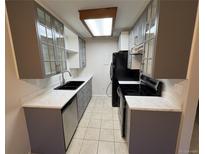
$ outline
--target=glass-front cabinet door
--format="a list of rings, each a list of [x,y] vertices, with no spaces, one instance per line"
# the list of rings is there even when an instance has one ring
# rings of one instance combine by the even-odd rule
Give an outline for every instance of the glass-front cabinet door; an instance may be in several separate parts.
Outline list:
[[[146,26],[145,39],[145,47],[142,64],[143,64],[142,70],[144,74],[149,75],[147,76],[152,76],[153,70],[153,61],[155,54],[154,56],[155,49],[157,26],[157,16],[158,0],[153,0],[149,5],[147,8]]]
[[[147,13],[146,22],[145,35],[145,40],[149,40],[150,38],[150,30],[151,16],[151,5],[149,5],[147,9]]]
[[[44,10],[43,8],[37,7],[37,25],[39,40],[41,48],[42,56],[42,62],[44,67],[45,73],[46,76],[53,75],[61,72],[67,69],[66,67],[65,48],[64,39],[63,34],[64,28],[63,24],[56,19]]]
[[[152,7],[151,11],[150,26],[150,32],[149,30],[150,35],[150,39],[157,37],[156,36],[157,26],[156,28],[157,24],[157,14],[158,0],[153,0],[151,4],[151,9]]]

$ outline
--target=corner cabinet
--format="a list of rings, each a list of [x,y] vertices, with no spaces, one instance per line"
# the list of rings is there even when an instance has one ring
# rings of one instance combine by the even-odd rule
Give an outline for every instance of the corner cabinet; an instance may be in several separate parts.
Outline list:
[[[152,0],[146,9],[147,13],[146,20],[146,27],[144,48],[144,52],[142,60],[141,71],[146,75],[155,78],[176,78],[180,79],[186,78],[191,47],[196,15],[198,3],[196,0],[192,0],[182,1],[184,0],[174,1]]]
[[[14,1],[6,1],[6,5],[9,22],[14,49],[17,66],[18,70],[19,77],[22,79],[36,79],[45,78],[59,73],[67,69],[65,54],[64,33],[64,25],[47,11],[42,7],[34,1],[20,1],[22,2]]]

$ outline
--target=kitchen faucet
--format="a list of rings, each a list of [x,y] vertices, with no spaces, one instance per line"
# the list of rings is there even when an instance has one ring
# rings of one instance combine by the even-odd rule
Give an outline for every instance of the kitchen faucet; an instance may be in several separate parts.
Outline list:
[[[69,73],[69,76],[72,77],[72,75],[70,71],[68,70],[64,71],[62,71],[62,81],[61,85],[64,85],[65,83],[64,73],[66,72]]]

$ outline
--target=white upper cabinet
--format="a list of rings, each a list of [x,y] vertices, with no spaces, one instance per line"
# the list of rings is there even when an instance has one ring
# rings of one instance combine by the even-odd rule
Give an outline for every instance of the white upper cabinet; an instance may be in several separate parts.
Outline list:
[[[78,35],[77,35],[66,27],[65,25],[64,28],[64,36],[65,44],[65,48],[67,52],[79,52],[79,48]]]
[[[86,65],[86,56],[85,41],[76,34],[69,29],[65,26],[64,29],[64,33],[65,47],[67,55],[68,55],[67,64],[69,68],[84,68]]]
[[[118,40],[118,49],[119,51],[128,50],[129,47],[128,46],[129,42],[128,44],[129,38],[129,32],[127,31],[123,32],[121,32]]]

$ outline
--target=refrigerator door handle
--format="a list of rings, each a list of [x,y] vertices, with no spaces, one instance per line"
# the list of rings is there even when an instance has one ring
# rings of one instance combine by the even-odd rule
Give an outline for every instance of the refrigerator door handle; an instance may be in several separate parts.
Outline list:
[[[113,76],[114,72],[112,71],[114,71],[114,67],[113,63],[111,63],[110,68],[110,78],[112,82],[113,80]]]

